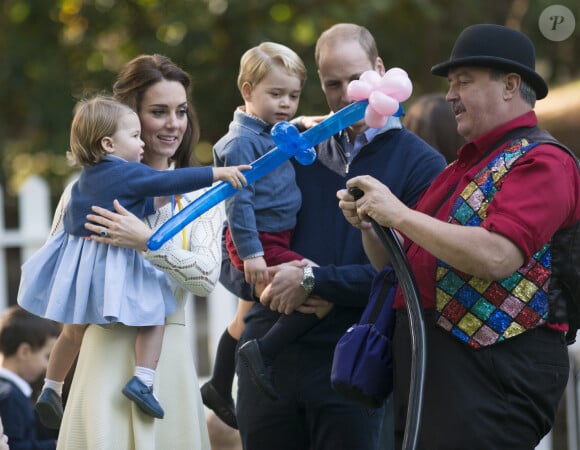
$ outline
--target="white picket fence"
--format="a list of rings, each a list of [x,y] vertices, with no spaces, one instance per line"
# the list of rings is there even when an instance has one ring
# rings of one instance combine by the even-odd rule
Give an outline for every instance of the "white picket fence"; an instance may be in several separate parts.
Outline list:
[[[4,192],[0,189],[0,311],[4,310],[9,304],[8,277],[7,267],[8,263],[6,248],[19,248],[22,262],[26,260],[35,250],[43,244],[49,233],[52,216],[50,205],[50,191],[47,184],[42,178],[34,176],[28,179],[20,191],[18,200],[19,210],[19,229],[5,229]]]

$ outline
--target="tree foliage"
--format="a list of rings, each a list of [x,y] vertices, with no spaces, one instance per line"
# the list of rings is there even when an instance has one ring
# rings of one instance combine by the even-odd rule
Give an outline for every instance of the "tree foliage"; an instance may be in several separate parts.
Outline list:
[[[40,173],[59,187],[69,172],[64,156],[67,149],[72,107],[78,98],[96,92],[109,92],[117,72],[126,61],[141,53],[161,53],[167,55],[194,77],[194,100],[200,116],[203,142],[198,148],[200,161],[210,163],[211,145],[226,131],[234,109],[241,101],[236,85],[239,58],[245,50],[265,40],[277,41],[293,48],[307,63],[309,77],[301,99],[300,114],[324,113],[327,108],[319,86],[313,55],[315,41],[320,32],[337,22],[354,22],[367,26],[375,36],[386,67],[400,66],[409,72],[417,94],[445,90],[445,81],[431,76],[429,70],[432,65],[447,59],[457,34],[468,24],[483,22],[505,24],[521,29],[536,42],[540,69],[552,85],[579,76],[577,56],[580,45],[579,32],[564,42],[551,42],[541,36],[537,23],[540,12],[553,2],[545,0],[505,0],[501,2],[468,0],[286,0],[4,0],[0,8],[0,139],[3,186],[14,193],[23,179],[32,173]],[[575,0],[560,0],[559,4],[567,6],[580,19],[580,7]]]

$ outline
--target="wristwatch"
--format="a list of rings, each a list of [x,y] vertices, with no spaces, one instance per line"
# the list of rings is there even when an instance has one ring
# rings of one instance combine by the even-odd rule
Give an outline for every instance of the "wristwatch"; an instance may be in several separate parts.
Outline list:
[[[313,291],[315,284],[315,278],[314,276],[312,267],[308,266],[303,269],[303,278],[300,284],[304,288],[307,293],[308,294],[309,294]]]

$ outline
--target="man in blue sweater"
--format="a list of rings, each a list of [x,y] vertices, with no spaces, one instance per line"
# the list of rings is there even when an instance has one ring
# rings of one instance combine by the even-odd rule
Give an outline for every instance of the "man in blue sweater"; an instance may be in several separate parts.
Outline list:
[[[364,407],[347,400],[331,389],[330,376],[334,348],[338,340],[350,325],[358,321],[366,303],[375,272],[364,253],[360,233],[345,220],[334,195],[350,177],[368,173],[384,182],[406,205],[413,205],[420,194],[446,165],[439,153],[417,137],[403,128],[398,118],[391,117],[382,129],[370,129],[362,120],[317,147],[317,160],[310,166],[295,165],[297,182],[302,194],[302,203],[291,248],[319,265],[305,269],[289,265],[279,268],[272,282],[263,292],[260,303],[256,303],[246,317],[241,343],[262,336],[278,318],[279,312],[289,313],[297,309],[329,302],[335,306],[328,316],[303,336],[285,348],[273,364],[273,380],[281,398],[274,402],[259,393],[244,368],[238,367],[238,387],[237,418],[244,448],[253,450],[352,449],[374,450],[380,447],[380,432],[383,416],[382,408],[371,413]],[[386,70],[379,56],[374,39],[367,29],[353,24],[337,24],[323,33],[316,44],[315,56],[322,88],[331,111],[337,111],[351,103],[346,94],[347,85],[367,70],[375,70],[382,75]]]

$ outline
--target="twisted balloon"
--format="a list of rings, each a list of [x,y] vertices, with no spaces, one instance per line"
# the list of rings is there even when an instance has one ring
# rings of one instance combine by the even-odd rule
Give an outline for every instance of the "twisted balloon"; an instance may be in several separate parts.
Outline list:
[[[368,71],[363,73],[358,80],[353,80],[349,85],[347,89],[347,93],[351,99],[356,101],[366,99],[369,101],[369,105],[365,112],[365,121],[370,128],[382,128],[386,123],[388,116],[395,114],[399,107],[399,103],[403,102],[409,98],[412,92],[412,84],[407,74],[403,69],[397,68],[392,68],[382,77],[375,71]]]

